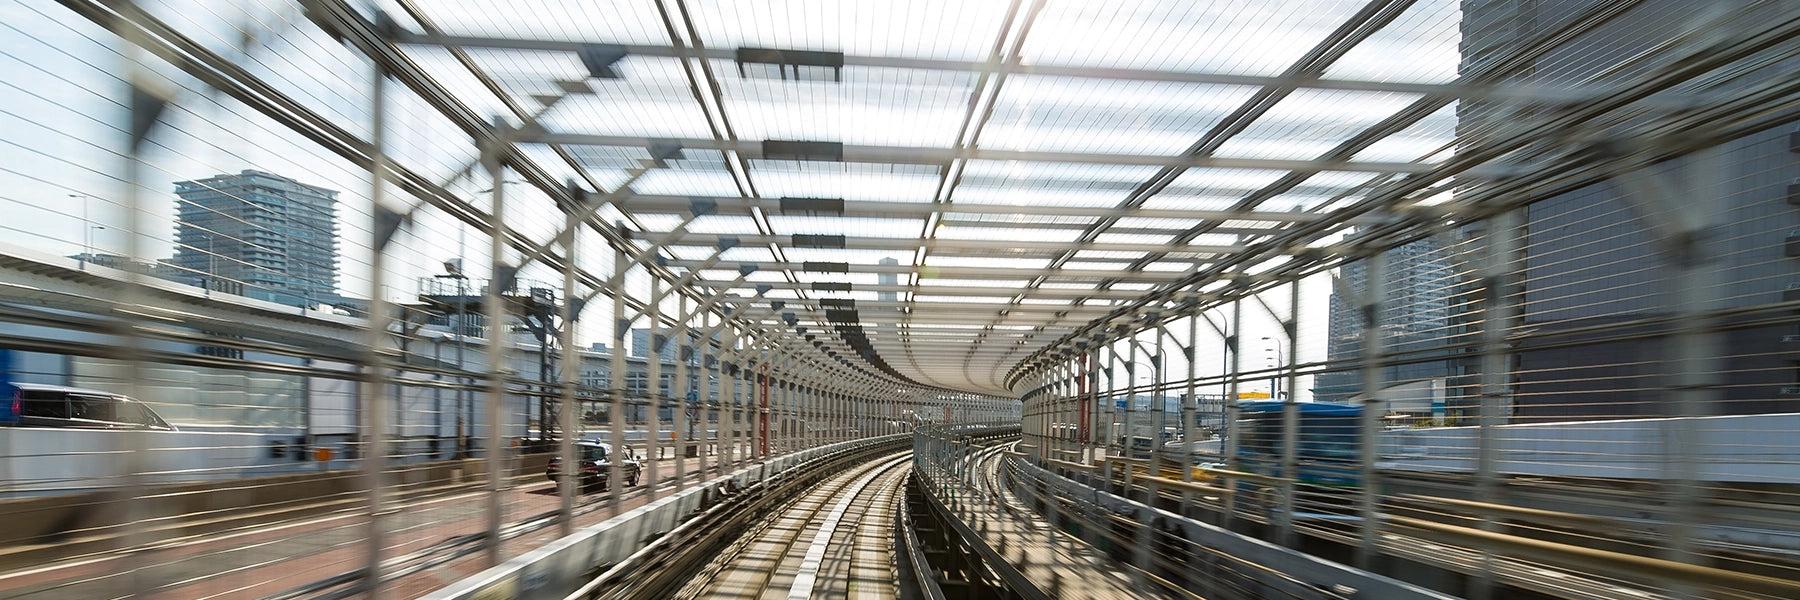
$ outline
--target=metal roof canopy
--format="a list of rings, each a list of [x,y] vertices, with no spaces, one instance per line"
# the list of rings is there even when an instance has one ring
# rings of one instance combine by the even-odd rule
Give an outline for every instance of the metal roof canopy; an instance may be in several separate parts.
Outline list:
[[[1284,233],[1303,229],[1311,242],[1327,242],[1354,225],[1390,222],[1398,217],[1350,207],[1399,177],[1448,177],[1443,167],[1457,138],[1449,108],[1458,99],[1561,105],[1591,100],[1607,91],[1583,88],[1515,88],[1452,73],[1387,79],[1332,76],[1335,67],[1380,33],[1386,43],[1455,46],[1457,21],[1395,23],[1403,15],[1445,10],[1441,3],[1381,0],[1298,24],[1275,20],[1229,32],[1249,40],[1281,29],[1312,44],[1283,68],[1262,70],[1203,64],[1137,66],[1125,55],[1031,28],[1047,11],[1044,1],[1018,2],[992,26],[982,61],[923,56],[925,40],[897,40],[899,54],[842,51],[830,44],[786,48],[784,35],[747,24],[725,36],[741,44],[731,48],[701,37],[721,26],[687,10],[661,10],[663,26],[614,32],[620,39],[523,39],[471,21],[444,28],[442,16],[409,0],[394,0],[402,16],[387,41],[403,53],[429,47],[509,53],[507,61],[419,61],[440,80],[480,80],[483,89],[452,90],[465,104],[540,107],[510,142],[547,145],[596,186],[644,167],[650,172],[607,194],[634,239],[658,241],[664,269],[699,271],[693,285],[718,291],[769,292],[786,299],[786,309],[746,311],[747,317],[782,329],[784,312],[840,350],[851,346],[833,335],[833,318],[855,318],[868,345],[904,377],[963,390],[1011,395],[1003,376],[1034,351],[1146,295],[1165,297],[1195,284],[1192,277],[1268,249]],[[1130,90],[1067,98],[1016,98],[1007,83],[1029,76]],[[1188,136],[1185,151],[1079,150],[1076,141],[1114,134],[1131,137]],[[916,89],[902,76],[865,77],[879,68],[948,73],[950,82]],[[1222,101],[1154,93],[1157,84],[1231,87]],[[671,233],[647,226],[693,212],[706,205],[706,227]],[[1459,165],[1462,178],[1508,177],[1525,171],[1517,164]],[[586,114],[609,105],[661,116],[644,122]],[[1134,101],[1180,123],[1126,121]],[[856,297],[856,313],[828,314],[819,298]],[[714,247],[746,252],[753,260],[694,261]],[[907,130],[931,132],[942,146],[915,146]],[[943,91],[957,96],[919,105],[917,94]],[[1063,58],[1041,65],[1026,60],[1047,52]],[[849,119],[872,111],[896,122]],[[757,276],[704,276],[751,268]],[[894,276],[894,283],[870,283],[873,275]],[[685,128],[706,137],[668,134]],[[1279,248],[1307,247],[1287,238]],[[1118,19],[1146,18],[1123,10]]]

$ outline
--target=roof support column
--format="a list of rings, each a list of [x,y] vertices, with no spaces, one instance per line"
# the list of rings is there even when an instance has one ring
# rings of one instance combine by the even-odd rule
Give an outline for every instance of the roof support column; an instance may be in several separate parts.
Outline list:
[[[663,281],[658,277],[650,277],[650,297],[645,305],[646,340],[650,347],[647,352],[645,373],[647,405],[644,469],[644,479],[647,483],[649,500],[655,500],[662,459],[660,410],[668,398],[662,387],[664,353],[669,340],[659,333],[661,317],[661,302],[665,293],[662,289]],[[671,376],[669,393],[674,393],[676,385]],[[676,285],[671,285],[670,290],[676,289]],[[570,256],[575,256],[572,250]]]
[[[720,385],[720,428],[721,450],[720,455],[721,473],[726,472],[726,467],[735,464],[738,457],[738,446],[740,442],[737,416],[739,387],[737,383],[738,373],[735,363],[738,359],[737,346],[738,341],[735,328],[727,324],[722,330],[723,335],[718,366]]]
[[[1224,435],[1223,452],[1228,471],[1241,471],[1243,467],[1239,455],[1242,433],[1238,425],[1240,420],[1239,393],[1242,363],[1241,348],[1242,320],[1242,299],[1233,299],[1231,303],[1231,319],[1221,332],[1224,351],[1229,356],[1229,364],[1222,376],[1225,382],[1225,397],[1223,401],[1225,418],[1221,426]],[[1223,511],[1221,526],[1229,530],[1237,509],[1237,484],[1235,478],[1225,477],[1220,480],[1223,487],[1234,492],[1224,495],[1225,507]]]
[[[360,455],[367,488],[367,520],[365,530],[365,562],[360,586],[367,598],[381,598],[381,560],[385,539],[383,523],[385,484],[383,475],[387,451],[388,367],[384,351],[391,343],[389,330],[393,320],[392,310],[383,291],[387,261],[385,249],[393,231],[401,225],[396,213],[384,206],[386,171],[385,140],[387,77],[386,70],[376,63],[372,71],[370,152],[373,159],[371,166],[371,230],[376,236],[370,251],[370,308],[361,394],[364,402],[360,412],[366,444]],[[136,164],[135,152],[129,163]],[[132,439],[138,439],[142,434],[132,434]]]
[[[1281,438],[1278,475],[1281,479],[1274,515],[1274,543],[1292,547],[1294,542],[1293,517],[1298,471],[1299,408],[1292,393],[1287,393],[1279,399],[1282,403]],[[1294,384],[1292,369],[1294,359],[1297,355],[1296,338],[1299,301],[1299,284],[1293,281],[1289,286],[1288,315],[1285,317],[1258,294],[1252,296],[1268,315],[1279,322],[1286,351],[1285,364],[1278,367],[1274,380],[1281,381],[1285,376],[1287,387],[1291,390]],[[1276,395],[1272,384],[1271,397]]]
[[[1380,537],[1380,524],[1377,519],[1378,505],[1378,492],[1376,464],[1379,456],[1382,420],[1386,413],[1383,355],[1383,323],[1382,304],[1387,294],[1385,251],[1377,250],[1366,257],[1365,285],[1358,298],[1361,316],[1364,325],[1360,371],[1363,401],[1360,415],[1359,478],[1362,483],[1357,494],[1357,504],[1360,517],[1358,542],[1354,559],[1355,566],[1365,570],[1373,569],[1380,555],[1377,545]]]
[[[559,236],[564,252],[562,312],[558,338],[561,354],[559,393],[561,431],[559,447],[564,477],[559,486],[560,501],[558,518],[560,535],[567,536],[574,532],[574,504],[579,491],[579,476],[569,476],[580,472],[575,442],[582,432],[582,426],[578,415],[576,389],[579,382],[580,354],[575,347],[575,322],[579,308],[573,300],[576,296],[577,258],[576,242],[578,223],[575,219],[575,207],[567,207],[567,224]],[[571,183],[573,197],[578,199],[586,197]],[[540,432],[546,432],[549,428],[540,425]]]
[[[502,284],[512,279],[516,271],[503,262],[506,250],[504,185],[492,185],[489,217],[490,245],[490,277],[483,301],[487,332],[486,367],[487,424],[486,439],[487,500],[485,553],[489,568],[502,562],[500,551],[503,503],[502,492],[505,446],[502,431],[505,421],[504,406],[507,369],[506,363],[509,346],[501,332],[507,328],[507,316],[502,295]],[[502,142],[492,142],[484,150],[484,162],[492,182],[504,181],[502,166],[498,156]],[[497,137],[504,138],[508,130],[504,121],[496,117],[493,127]]]
[[[611,378],[608,397],[609,439],[614,456],[608,456],[608,501],[610,514],[615,517],[621,514],[622,462],[618,456],[624,445],[624,422],[626,418],[625,405],[628,394],[628,353],[625,347],[633,319],[628,316],[628,309],[625,302],[627,291],[625,274],[634,265],[623,251],[615,249],[613,277],[608,280],[615,285],[610,291],[613,301],[612,357],[610,363]]]
[[[1479,258],[1479,266],[1483,284],[1480,370],[1481,374],[1475,473],[1476,497],[1488,502],[1504,503],[1497,467],[1498,446],[1495,439],[1499,427],[1511,417],[1512,356],[1507,336],[1517,325],[1520,314],[1519,280],[1511,269],[1520,255],[1523,224],[1523,209],[1514,209],[1496,215],[1488,221]],[[1474,598],[1491,598],[1494,588],[1494,554],[1484,551],[1481,556],[1481,568],[1467,593]],[[1499,525],[1484,515],[1480,525],[1483,530],[1498,531]]]
[[[1192,483],[1195,468],[1194,444],[1200,441],[1197,433],[1200,410],[1197,394],[1197,370],[1198,324],[1201,318],[1199,308],[1196,304],[1185,316],[1189,324],[1187,343],[1182,349],[1186,362],[1186,383],[1181,402],[1182,413],[1181,422],[1183,443],[1181,457],[1182,481]],[[1182,493],[1181,511],[1184,515],[1188,515],[1194,499],[1193,493],[1185,489]]]
[[[676,356],[674,378],[671,383],[671,393],[674,397],[672,414],[674,426],[673,437],[676,441],[672,459],[675,490],[685,489],[689,449],[694,447],[694,427],[690,413],[695,408],[691,399],[694,393],[694,385],[690,382],[689,363],[692,348],[687,344],[689,324],[699,315],[687,311],[686,306],[689,301],[687,295],[678,296],[676,326],[672,331],[669,341],[676,345]]]

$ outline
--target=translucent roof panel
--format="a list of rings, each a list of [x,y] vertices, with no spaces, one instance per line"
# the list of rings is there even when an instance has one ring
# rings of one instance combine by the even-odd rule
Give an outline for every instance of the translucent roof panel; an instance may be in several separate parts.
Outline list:
[[[753,218],[744,216],[722,215],[704,215],[695,218],[688,225],[686,229],[689,233],[700,234],[731,235],[754,235],[760,233]]]
[[[646,173],[632,184],[632,189],[639,194],[662,195],[726,196],[738,196],[739,192],[735,179],[730,172],[722,168],[672,168],[670,169],[655,169]]]
[[[1242,196],[1218,196],[1173,194],[1165,192],[1152,197],[1145,201],[1143,208],[1148,209],[1171,210],[1228,210],[1241,200]]]
[[[1023,54],[1041,64],[1258,75],[1278,75],[1346,21],[1367,3],[1358,1],[1271,0],[1251,3],[1172,3],[1153,0],[1128,0],[1120,2],[1062,2],[1046,4],[1025,40]]]
[[[721,255],[721,260],[728,262],[769,262],[773,260],[773,255],[766,247],[748,246],[738,246],[725,250]]]
[[[810,161],[764,160],[750,160],[752,180],[764,197],[806,197],[899,202],[931,202],[940,183],[939,167],[927,165],[896,165]]]
[[[1456,79],[1459,60],[1461,0],[1418,0],[1404,13],[1362,43],[1354,47],[1324,72],[1326,77],[1336,78],[1427,83],[1445,83]]]
[[[1188,219],[1166,218],[1128,217],[1122,217],[1115,222],[1114,228],[1152,229],[1169,230],[1184,230],[1196,224],[1196,220]]]
[[[1091,153],[1174,155],[1195,143],[1206,131],[1255,93],[1257,88],[1179,83],[1088,79],[1021,75],[1008,78],[980,140],[984,148]]]
[[[1083,229],[1054,229],[975,226],[954,226],[940,225],[935,233],[938,240],[1001,240],[1027,242],[1060,243],[1073,242],[1081,233]]]
[[[843,52],[847,54],[975,61],[986,59],[1006,16],[1008,6],[1000,2],[966,2],[959,0],[938,0],[903,2],[840,2],[829,0],[785,0],[763,1],[703,0],[686,3],[701,37],[712,47],[733,48],[742,46]]]
[[[1157,168],[1131,165],[1101,165],[1049,163],[1026,161],[997,161],[984,160],[968,162],[954,196],[955,202],[1025,206],[1110,207],[1118,205],[1138,186],[1155,172]]]
[[[1170,242],[1170,236],[1164,235],[1107,232],[1097,235],[1094,240],[1099,243],[1159,244]]]
[[[1094,218],[1081,216],[1037,215],[1023,212],[1005,213],[962,213],[950,212],[943,215],[942,222],[949,225],[969,225],[976,224],[996,226],[1013,225],[1085,225],[1093,222]]]
[[[880,274],[864,272],[836,273],[822,273],[799,271],[794,271],[794,278],[803,283],[820,282],[845,282],[854,284],[873,285],[879,283]]]
[[[642,167],[639,161],[649,159],[648,151],[641,147],[585,146],[563,146],[562,150],[574,160],[599,185],[608,191],[615,191],[629,179],[633,170]],[[563,162],[551,146],[542,144],[527,144],[522,146],[528,149],[539,148],[542,156],[549,157],[546,162]]]
[[[449,50],[437,47],[415,46],[402,49],[408,58],[430,75],[459,102],[478,114],[507,114],[508,110],[502,100],[483,84],[477,76],[462,65]]]
[[[1246,195],[1280,179],[1288,173],[1285,171],[1262,169],[1191,168],[1186,170],[1161,193],[1182,196],[1241,196]]]
[[[1365,161],[1414,161],[1431,162],[1426,159],[1451,147],[1456,131],[1458,102],[1453,102],[1400,131],[1376,141],[1356,154],[1352,160]]]
[[[966,279],[933,278],[920,280],[920,286],[961,287],[1021,287],[1030,281],[1023,279],[1005,279],[1001,280],[991,279]]]
[[[616,65],[626,75],[619,79],[585,79],[580,81],[593,93],[574,93],[561,100],[548,112],[539,117],[539,121],[548,131],[601,135],[657,137],[711,137],[704,114],[692,100],[680,62],[674,59],[627,57]]]
[[[967,162],[962,175],[965,184],[990,183],[1027,179],[1058,182],[1064,187],[1086,186],[1090,188],[1129,189],[1156,173],[1158,168],[1153,166],[1023,161],[973,160]]]
[[[1127,193],[1123,191],[1038,188],[1022,186],[1012,187],[964,186],[957,187],[956,200],[963,203],[1012,205],[1023,207],[1037,206],[1058,207],[1109,207],[1117,205],[1125,199]]]
[[[540,126],[519,131],[517,179],[573,180],[617,195],[596,217],[642,230],[633,245],[673,240],[662,252],[677,272],[717,254],[717,237],[742,236],[742,242],[704,270],[708,287],[724,288],[747,262],[762,265],[747,281],[774,285],[768,298],[865,300],[865,324],[887,362],[906,376],[962,389],[1003,390],[1007,371],[1042,344],[1149,293],[1184,282],[1180,276],[1237,256],[1234,251],[1293,231],[1408,169],[1312,162],[1427,97],[1431,115],[1354,149],[1350,161],[1401,163],[1439,161],[1456,147],[1458,107],[1432,86],[1454,82],[1461,59],[1459,0],[1408,1],[1379,27],[1349,22],[1371,5],[1365,0],[1269,0],[1254,3],[1102,2],[838,2],[830,0],[631,0],[578,6],[535,0],[495,7],[470,0],[375,0],[406,31],[461,36],[469,65],[449,49],[414,38],[401,46],[466,112]],[[627,45],[612,78],[591,74],[572,43]],[[743,48],[843,53],[841,68],[790,53],[740,64],[733,55]],[[419,139],[452,147],[474,145],[450,117]],[[811,213],[784,213],[777,206],[784,197],[844,199],[844,209],[813,203]],[[554,205],[542,203],[522,230],[543,238],[557,217]],[[468,169],[476,157],[464,152],[430,166],[432,175]],[[805,272],[802,262],[849,262],[849,274]],[[717,199],[718,212],[690,220],[689,199]],[[791,240],[790,235],[845,235],[846,248],[813,248],[836,240]],[[339,91],[350,116],[365,113],[355,88]],[[1213,167],[1181,156],[1203,140]],[[1296,65],[1324,44],[1333,49],[1324,63]],[[1305,237],[1258,260],[1320,241],[1309,227]],[[902,347],[898,322],[916,326],[921,336]],[[851,283],[852,291],[813,291],[813,283]],[[771,141],[842,143],[841,157],[828,145],[767,145]],[[806,322],[818,323],[817,302],[800,302]],[[877,293],[870,288],[889,278],[906,288]],[[765,307],[747,318],[780,327]],[[654,163],[649,149],[683,147]],[[1233,114],[1251,114],[1242,123],[1220,126]],[[453,189],[483,188],[466,176]],[[751,283],[729,291],[748,297]],[[219,41],[230,29],[207,29]],[[1272,92],[1268,106],[1249,104]],[[164,0],[176,8],[196,0]]]
[[[816,140],[861,145],[936,147],[952,145],[963,120],[976,75],[972,73],[913,69],[845,67],[841,81],[801,81],[738,76],[732,61],[713,61],[724,99],[724,108],[739,136],[751,139]]]
[[[504,18],[496,18],[496,5],[486,0],[432,0],[426,15],[437,29],[448,35],[589,42],[601,39],[611,43],[668,45],[669,41],[655,3],[651,0],[622,0],[603,3],[567,3],[560,0],[509,0],[505,7]],[[396,0],[379,0],[377,4],[403,24],[411,24],[407,11]]]
[[[843,262],[852,264],[873,265],[885,258],[893,258],[905,265],[909,262],[911,251],[865,249],[830,249],[782,247],[782,253],[792,262],[812,261],[829,262]]]
[[[918,294],[913,298],[917,302],[950,302],[983,303],[1002,304],[1011,302],[1012,298],[1007,296],[973,296],[951,295]]]
[[[1045,269],[1051,264],[1049,260],[995,257],[976,257],[933,254],[925,259],[926,266],[949,267],[987,267],[1017,269]],[[933,276],[928,269],[923,274],[928,277]]]
[[[1413,94],[1335,90],[1303,90],[1293,91],[1243,131],[1221,145],[1214,155],[1221,156],[1272,159],[1307,159],[1319,157],[1335,146],[1399,111],[1423,96]]]
[[[924,225],[924,219],[842,217],[820,216],[792,216],[772,215],[766,218],[776,235],[804,234],[809,235],[845,235],[853,237],[895,237],[910,238],[918,236]]]

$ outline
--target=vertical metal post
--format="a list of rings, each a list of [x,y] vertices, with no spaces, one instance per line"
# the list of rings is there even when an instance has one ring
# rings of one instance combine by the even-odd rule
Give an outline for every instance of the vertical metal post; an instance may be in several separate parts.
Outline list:
[[[374,235],[370,259],[370,312],[361,397],[366,405],[361,412],[365,422],[366,445],[361,454],[367,490],[367,520],[365,526],[365,555],[361,586],[366,598],[381,598],[381,554],[385,542],[382,524],[387,417],[387,366],[383,350],[391,345],[389,329],[392,322],[391,308],[382,289],[385,284],[386,256],[383,232],[394,213],[384,207],[386,163],[384,131],[386,124],[386,72],[377,65],[373,70],[371,101],[371,231]]]
[[[579,382],[580,354],[575,345],[575,321],[578,316],[575,312],[577,261],[576,235],[581,223],[577,218],[583,209],[581,202],[574,202],[567,207],[564,229],[560,237],[564,255],[562,311],[557,341],[561,352],[559,385],[560,431],[558,452],[561,457],[563,478],[559,485],[559,531],[562,536],[572,535],[574,528],[574,503],[579,490],[580,462],[576,452],[576,441],[582,429],[578,414],[576,388]],[[571,185],[569,189],[573,198],[580,200],[583,196],[579,189]],[[548,427],[540,427],[540,431],[547,431]]]
[[[1152,507],[1157,506],[1160,498],[1160,487],[1157,483],[1161,476],[1161,454],[1164,405],[1161,389],[1163,350],[1163,338],[1160,328],[1151,327],[1156,337],[1156,351],[1151,364],[1151,381],[1149,386],[1151,431],[1148,437],[1150,441],[1149,467],[1143,479],[1146,491],[1145,504]],[[1137,567],[1147,572],[1151,569],[1153,525],[1153,514],[1149,511],[1140,511],[1139,516],[1136,555]],[[1132,347],[1136,348],[1141,344],[1134,335]]]
[[[1504,503],[1497,467],[1498,429],[1507,419],[1512,374],[1507,336],[1516,323],[1519,313],[1515,300],[1516,277],[1511,271],[1518,252],[1523,218],[1520,208],[1496,214],[1489,222],[1480,264],[1483,283],[1483,328],[1481,334],[1481,384],[1477,439],[1475,474],[1476,497],[1488,502]],[[1480,599],[1490,598],[1494,590],[1494,555],[1483,550],[1480,570],[1471,583],[1470,597]],[[1500,528],[1491,518],[1483,517],[1481,529],[1494,531]]]
[[[505,361],[510,344],[506,337],[508,322],[501,284],[512,276],[512,269],[505,263],[506,239],[503,173],[497,146],[488,148],[485,157],[492,187],[489,220],[490,244],[490,279],[484,294],[484,311],[487,331],[486,370],[487,421],[485,462],[487,471],[486,541],[485,554],[489,567],[502,563],[500,531],[504,509],[502,493],[506,450],[503,437],[506,378],[508,371]],[[510,130],[503,119],[496,117],[493,126],[500,137]]]
[[[768,379],[769,405],[767,409],[769,414],[769,441],[771,457],[785,453],[788,439],[786,428],[786,409],[787,405],[785,376],[786,370],[786,349],[775,348],[765,375]]]
[[[611,280],[616,281],[616,287],[611,292],[613,302],[612,353],[609,365],[611,373],[607,398],[608,406],[608,440],[614,455],[608,457],[607,478],[610,514],[615,517],[622,513],[620,498],[622,463],[620,452],[624,445],[625,401],[628,395],[628,353],[625,347],[632,321],[625,302],[628,287],[626,273],[632,266],[623,249],[614,248],[614,266]]]
[[[710,336],[701,335],[695,343],[695,352],[697,376],[696,413],[700,446],[697,458],[700,467],[696,470],[703,473],[717,466],[716,459],[712,456],[717,453],[717,429],[711,401],[713,390],[712,376],[707,357],[712,356]],[[703,312],[699,315],[700,325],[698,331],[703,334],[710,329],[710,325],[713,315],[709,312]],[[709,439],[712,444],[710,449],[708,443]]]
[[[808,448],[816,448],[822,445],[823,423],[822,405],[824,400],[824,382],[820,379],[815,365],[809,360],[804,367],[806,380],[805,419],[808,443]]]
[[[1186,385],[1183,396],[1182,436],[1183,440],[1182,465],[1182,481],[1192,483],[1195,461],[1193,451],[1194,443],[1198,441],[1195,431],[1199,414],[1196,362],[1198,345],[1198,323],[1201,318],[1197,304],[1192,313],[1186,316],[1190,325],[1188,343],[1182,348],[1186,361]],[[1192,504],[1193,496],[1190,491],[1183,491],[1182,511],[1185,515]]]
[[[661,381],[663,374],[663,356],[671,340],[658,344],[658,334],[660,327],[660,307],[663,297],[661,277],[651,276],[650,294],[644,311],[647,331],[647,341],[651,346],[646,365],[646,380],[649,387],[645,441],[644,478],[650,499],[654,500],[662,464],[660,410],[669,396],[676,393],[677,383],[671,378],[668,393],[663,392]]]
[[[1137,414],[1136,399],[1139,389],[1135,376],[1139,361],[1139,344],[1135,332],[1131,336],[1123,339],[1127,351],[1123,365],[1126,374],[1125,399],[1123,422],[1123,442],[1119,453],[1128,458],[1135,458],[1135,441],[1138,424],[1134,418]],[[1127,468],[1126,479],[1129,485],[1131,469]],[[1127,487],[1127,496],[1131,495]]]
[[[752,456],[758,461],[766,460],[769,454],[768,423],[769,398],[770,388],[768,380],[770,352],[769,341],[766,337],[758,338],[758,348],[755,366],[748,371],[752,385],[752,393],[749,404],[752,417]]]
[[[1294,386],[1293,368],[1297,355],[1296,335],[1299,307],[1299,282],[1290,282],[1289,317],[1281,322],[1284,337],[1287,344],[1287,387],[1290,391],[1282,401],[1282,416],[1283,422],[1280,472],[1283,478],[1276,532],[1277,543],[1291,547],[1295,544],[1294,517],[1298,480],[1299,410],[1295,393],[1290,392]]]
[[[674,379],[671,385],[671,391],[674,396],[673,403],[674,438],[677,442],[673,451],[673,472],[676,490],[685,489],[687,451],[695,443],[692,432],[693,424],[689,413],[695,406],[688,399],[694,388],[690,381],[688,364],[693,351],[687,343],[688,332],[694,330],[691,323],[698,315],[688,316],[689,322],[678,323],[679,336],[669,342],[675,345],[676,360]],[[678,296],[676,315],[687,315],[687,296]]]
[[[1102,373],[1107,377],[1107,384],[1101,388],[1108,392],[1105,402],[1105,415],[1099,429],[1093,432],[1100,438],[1100,453],[1102,457],[1112,453],[1112,423],[1118,422],[1118,402],[1111,397],[1118,392],[1118,378],[1111,362],[1116,362],[1120,353],[1114,344],[1103,344],[1102,349],[1107,357]],[[1111,477],[1113,472],[1105,472],[1105,476]]]
[[[1087,407],[1086,413],[1081,432],[1084,449],[1083,463],[1091,466],[1098,457],[1099,449],[1095,442],[1101,412],[1099,386],[1100,365],[1099,348],[1091,347],[1083,353],[1085,361],[1084,376],[1085,392],[1083,400]]]
[[[1150,492],[1153,503],[1157,492],[1154,482],[1160,476],[1163,457],[1163,439],[1166,428],[1166,410],[1163,386],[1166,375],[1164,371],[1167,357],[1165,351],[1164,338],[1161,327],[1151,329],[1156,333],[1155,354],[1151,365],[1152,373],[1150,392],[1152,405],[1150,418],[1152,431],[1150,437],[1151,441],[1150,456]]]
[[[728,325],[723,327],[722,345],[719,364],[721,416],[721,465],[735,464],[737,456],[738,435],[737,424],[737,375],[734,371],[733,364],[737,359],[737,338],[733,328]],[[721,471],[725,472],[723,465]]]
[[[1664,556],[1670,560],[1687,563],[1698,562],[1694,532],[1704,521],[1703,506],[1706,491],[1702,483],[1698,454],[1702,452],[1701,419],[1711,414],[1713,405],[1720,399],[1723,367],[1720,319],[1714,305],[1724,283],[1719,264],[1706,244],[1718,204],[1706,201],[1704,209],[1691,203],[1683,206],[1699,229],[1671,252],[1681,270],[1674,280],[1683,317],[1673,339],[1679,351],[1669,410],[1672,419],[1666,421],[1668,444],[1664,445],[1670,528]],[[1689,170],[1693,177],[1689,179],[1694,197],[1706,199],[1709,194],[1725,194],[1726,151],[1716,146],[1701,150]],[[1684,595],[1693,596],[1688,590],[1677,588]]]
[[[1224,349],[1229,358],[1229,366],[1226,373],[1222,375],[1225,379],[1225,396],[1223,400],[1225,421],[1220,429],[1225,436],[1222,448],[1228,471],[1240,471],[1243,467],[1239,454],[1242,432],[1238,424],[1240,408],[1238,401],[1242,362],[1241,342],[1242,326],[1242,299],[1232,299],[1232,317],[1226,325],[1226,335],[1222,338]],[[1225,505],[1222,517],[1222,526],[1229,529],[1235,517],[1239,488],[1237,480],[1228,477],[1221,480],[1222,485],[1232,491],[1224,496]]]
[[[1357,495],[1358,512],[1360,517],[1358,544],[1354,558],[1355,566],[1365,570],[1374,570],[1379,553],[1380,524],[1378,520],[1378,473],[1375,466],[1379,456],[1383,418],[1386,412],[1383,355],[1383,320],[1382,306],[1387,292],[1385,252],[1378,250],[1365,257],[1365,286],[1359,299],[1361,318],[1364,324],[1360,370],[1363,401],[1359,421],[1358,469],[1360,485]]]
[[[127,121],[131,134],[123,154],[122,177],[124,220],[124,255],[129,262],[144,259],[143,234],[153,228],[147,226],[152,211],[144,210],[145,166],[142,149],[168,102],[165,90],[153,88],[142,61],[144,40],[136,33],[123,33],[120,72],[124,72],[131,86]],[[123,520],[122,545],[131,550],[121,564],[130,575],[120,579],[125,595],[155,589],[164,582],[147,567],[153,562],[147,524],[149,510],[141,500],[151,446],[151,432],[139,431],[120,432],[113,449],[121,453],[118,459],[123,475],[118,482],[122,487],[112,499],[120,503]],[[112,300],[115,311],[109,323],[125,373],[125,393],[140,400],[154,400],[145,394],[153,389],[143,383],[148,381],[146,348],[148,341],[136,322],[142,318],[138,308],[150,301],[146,296],[147,273],[140,269],[125,269],[126,284]],[[83,229],[89,234],[94,229],[84,213]],[[83,252],[92,255],[91,246]]]

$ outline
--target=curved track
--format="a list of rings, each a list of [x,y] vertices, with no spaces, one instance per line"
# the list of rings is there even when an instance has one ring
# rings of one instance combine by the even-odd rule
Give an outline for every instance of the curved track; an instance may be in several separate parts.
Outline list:
[[[762,520],[760,525],[734,543],[683,588],[677,598],[773,599],[786,598],[808,598],[821,591],[835,597],[871,599],[896,597],[892,532],[892,522],[900,500],[900,489],[910,468],[910,453],[899,453],[860,465],[830,478]]]

